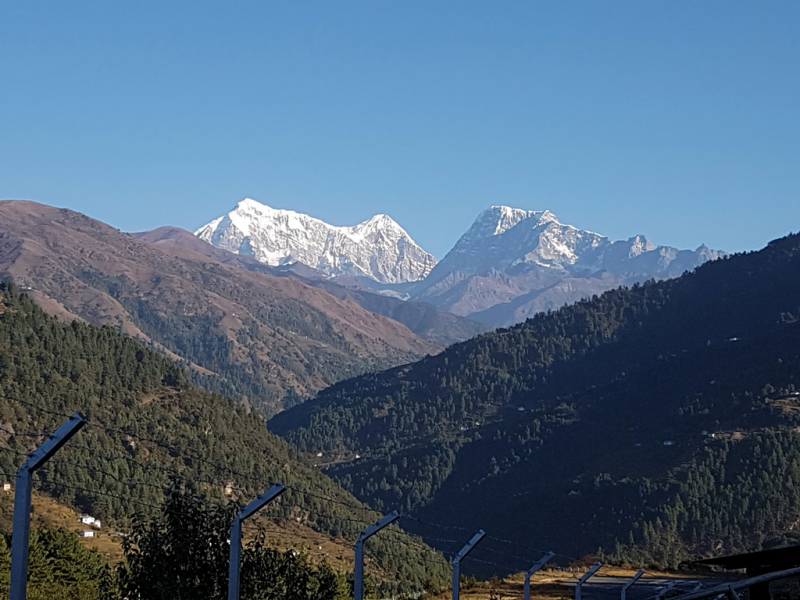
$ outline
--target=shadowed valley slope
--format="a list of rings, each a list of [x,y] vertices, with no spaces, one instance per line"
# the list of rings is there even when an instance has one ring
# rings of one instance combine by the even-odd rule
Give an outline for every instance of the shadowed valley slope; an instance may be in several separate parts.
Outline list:
[[[479,336],[420,362],[343,382],[321,392],[314,400],[272,418],[270,427],[306,451],[325,453],[329,474],[362,499],[377,506],[402,505],[430,521],[486,530],[521,543],[579,556],[601,547],[629,559],[673,565],[690,554],[736,552],[788,540],[800,515],[800,305],[800,234],[774,241],[761,251],[710,262],[679,278],[611,291],[552,313],[538,315],[522,324]]]

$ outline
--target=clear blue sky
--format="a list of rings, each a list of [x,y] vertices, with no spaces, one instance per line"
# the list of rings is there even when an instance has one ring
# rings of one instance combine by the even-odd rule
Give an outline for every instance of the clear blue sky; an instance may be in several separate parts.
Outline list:
[[[493,203],[553,211],[562,221],[621,239],[642,232],[655,242],[693,248],[702,243],[729,250],[753,249],[800,227],[800,2],[704,1],[561,2],[377,1],[367,2],[3,2],[0,6],[0,198],[24,198],[78,210],[129,232],[170,224],[192,229],[221,214],[246,195],[275,206],[303,211],[336,224],[353,224],[381,211],[392,216],[425,248],[441,258],[482,209]]]

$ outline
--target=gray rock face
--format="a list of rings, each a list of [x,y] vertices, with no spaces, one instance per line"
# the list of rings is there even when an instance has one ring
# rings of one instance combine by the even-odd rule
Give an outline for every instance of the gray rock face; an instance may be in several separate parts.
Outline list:
[[[215,246],[243,255],[251,255],[260,262],[273,266],[284,265],[299,262],[329,275],[346,275],[367,277],[382,283],[398,283],[418,281],[427,275],[436,263],[435,258],[420,248],[398,224],[386,215],[377,215],[366,221],[352,227],[336,227],[310,216],[292,211],[276,209],[246,198],[227,214],[212,221],[195,232],[197,236]]]
[[[415,285],[410,294],[412,299],[428,302],[462,316],[466,316],[490,326],[507,326],[521,321],[540,311],[553,309],[612,288],[653,278],[661,279],[674,277],[725,254],[703,246],[693,251],[655,245],[641,235],[622,241],[613,241],[602,235],[562,224],[548,211],[529,211],[502,206],[493,206],[479,215],[475,222],[425,280]]]

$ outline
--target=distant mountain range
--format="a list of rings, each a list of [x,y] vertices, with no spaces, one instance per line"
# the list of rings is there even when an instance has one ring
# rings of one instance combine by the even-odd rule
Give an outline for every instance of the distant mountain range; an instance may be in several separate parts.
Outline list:
[[[654,278],[672,278],[726,254],[703,246],[693,251],[654,245],[642,235],[616,242],[604,236],[560,223],[550,211],[531,211],[496,205],[483,212],[440,263],[418,246],[398,224],[382,214],[352,228],[334,227],[314,218],[291,211],[274,209],[247,198],[228,214],[199,229],[195,234],[217,247],[253,257],[265,264],[281,266],[311,279],[348,277],[344,287],[372,290],[400,298],[421,301],[491,327],[506,326],[520,322],[538,312],[555,309],[606,290]],[[313,269],[315,274],[297,268],[300,264]]]
[[[620,243],[558,223],[551,214],[496,207],[484,212],[438,266],[391,218],[378,216],[352,228],[333,227],[303,214],[274,210],[247,199],[226,215],[201,230],[217,247],[179,228],[167,227],[130,235],[74,212],[24,201],[0,201],[0,277],[12,278],[52,315],[110,325],[186,362],[193,380],[209,389],[246,400],[268,414],[294,404],[347,377],[408,362],[501,325],[612,287],[653,277],[670,277],[721,254],[702,248],[694,253],[650,245],[643,237]],[[260,261],[270,255],[275,267]]]

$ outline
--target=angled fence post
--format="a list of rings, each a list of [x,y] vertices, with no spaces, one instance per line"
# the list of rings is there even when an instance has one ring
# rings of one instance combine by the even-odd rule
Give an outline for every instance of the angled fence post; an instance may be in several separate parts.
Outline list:
[[[740,600],[740,597],[736,591],[732,586],[729,586],[727,593],[729,600]]]
[[[668,592],[672,590],[678,583],[678,581],[672,581],[661,589],[656,596],[656,600],[660,600],[664,598]]]
[[[555,556],[555,553],[551,551],[543,557],[528,570],[525,575],[524,586],[524,600],[530,600],[530,582],[532,575],[542,568],[547,562]]]
[[[460,588],[460,563],[474,548],[485,536],[486,534],[483,530],[479,530],[459,552],[454,558],[452,565],[452,600],[459,600]]]
[[[621,600],[626,600],[627,590],[644,574],[644,570],[640,569],[634,576],[623,585],[621,592]]]
[[[240,590],[240,575],[242,540],[242,522],[286,490],[282,483],[277,483],[241,509],[232,522],[230,532],[229,577],[228,600],[239,600]]]
[[[800,575],[800,567],[793,568],[761,575],[748,579],[725,583],[716,586],[690,593],[677,596],[675,600],[698,600],[708,598],[717,598],[721,595],[727,595],[729,598],[735,590],[747,588],[751,589],[755,586],[759,586],[778,579],[783,579]]]
[[[581,600],[581,589],[583,584],[595,573],[602,567],[602,563],[597,561],[578,581],[575,590],[575,600]]]
[[[32,485],[32,473],[48,460],[73,436],[87,423],[84,417],[76,412],[65,422],[43,443],[31,453],[16,474],[13,521],[9,600],[25,600],[26,596]]]
[[[399,518],[397,511],[391,513],[381,518],[375,523],[371,525],[361,532],[356,541],[354,549],[355,553],[354,582],[354,600],[363,600],[364,558],[364,542],[370,537]]]

